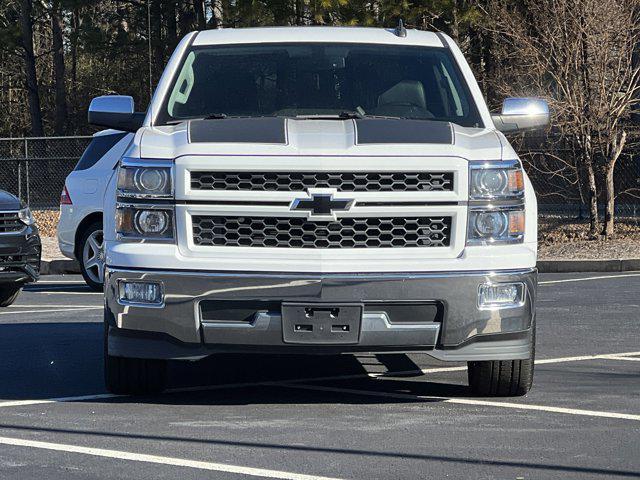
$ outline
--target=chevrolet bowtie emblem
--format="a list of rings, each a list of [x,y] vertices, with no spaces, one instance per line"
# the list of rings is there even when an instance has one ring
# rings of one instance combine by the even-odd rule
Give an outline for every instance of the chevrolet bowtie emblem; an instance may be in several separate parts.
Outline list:
[[[311,198],[299,199],[294,200],[291,206],[291,210],[305,210],[309,211],[311,215],[318,216],[328,216],[332,215],[334,211],[346,211],[350,209],[353,203],[353,200],[345,199],[334,199],[333,194],[327,193],[313,193]]]

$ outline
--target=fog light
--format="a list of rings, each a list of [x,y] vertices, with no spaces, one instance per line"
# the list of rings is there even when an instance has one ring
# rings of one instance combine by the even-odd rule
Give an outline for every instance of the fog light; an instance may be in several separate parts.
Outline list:
[[[159,305],[163,304],[163,289],[161,283],[153,282],[145,282],[119,281],[119,298],[121,303],[126,304],[136,304]]]
[[[507,308],[521,306],[524,304],[524,283],[486,283],[480,285],[478,291],[478,307],[481,309]]]

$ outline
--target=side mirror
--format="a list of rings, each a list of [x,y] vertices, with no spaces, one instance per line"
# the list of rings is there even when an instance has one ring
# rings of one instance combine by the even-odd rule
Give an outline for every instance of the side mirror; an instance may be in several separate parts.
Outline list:
[[[134,102],[132,96],[108,95],[94,98],[91,102],[88,112],[88,123],[97,126],[112,128],[118,130],[130,132],[135,132],[141,127],[146,115],[144,112],[134,112]]]
[[[504,100],[501,113],[492,115],[492,119],[496,128],[503,132],[512,132],[520,130],[526,130],[542,128],[549,124],[549,109],[548,104],[545,100],[538,98],[508,98]]]

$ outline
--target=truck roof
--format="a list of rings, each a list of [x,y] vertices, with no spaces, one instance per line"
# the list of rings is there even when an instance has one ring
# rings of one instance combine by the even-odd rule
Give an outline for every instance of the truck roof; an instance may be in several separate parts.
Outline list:
[[[349,27],[297,26],[291,27],[268,27],[221,29],[199,31],[192,45],[197,46],[223,44],[253,44],[257,43],[310,42],[355,43],[375,44],[408,45],[439,47],[445,46],[438,34],[431,32],[408,29],[406,37],[401,37],[395,34],[395,29],[390,29],[359,27]]]

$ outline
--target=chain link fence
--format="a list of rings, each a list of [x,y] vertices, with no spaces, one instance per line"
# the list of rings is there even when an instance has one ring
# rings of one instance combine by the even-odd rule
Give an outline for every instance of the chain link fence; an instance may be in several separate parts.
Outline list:
[[[0,138],[0,187],[18,196],[34,209],[46,209],[57,208],[60,194],[66,177],[73,169],[92,137],[88,136],[70,137]],[[528,137],[514,141],[537,193],[540,213],[544,215],[568,215],[576,217],[587,217],[587,193],[585,179],[577,167],[571,142],[552,137]],[[616,209],[619,215],[640,217],[640,145],[631,145],[617,162],[615,179],[617,196]]]
[[[579,150],[572,140],[558,136],[542,136],[529,135],[512,140],[537,194],[539,213],[543,215],[555,215],[588,218],[588,184],[585,171],[578,160]],[[627,217],[640,217],[640,145],[637,141],[638,135],[634,131],[633,140],[628,142],[624,151],[617,161],[614,172],[614,181],[616,197],[616,215]],[[596,162],[596,177],[599,194],[599,206],[603,212],[606,196],[604,185],[605,172],[603,166]]]
[[[66,177],[73,169],[92,138],[91,136],[77,136],[75,137],[37,137],[15,138],[0,138],[0,188],[15,194],[33,209],[44,209],[57,208]]]

